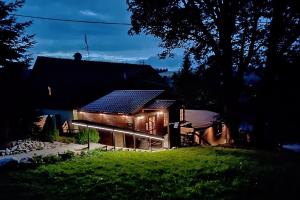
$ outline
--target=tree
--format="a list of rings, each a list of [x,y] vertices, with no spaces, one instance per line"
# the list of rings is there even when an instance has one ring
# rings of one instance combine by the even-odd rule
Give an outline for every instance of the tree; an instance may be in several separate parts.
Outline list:
[[[268,49],[272,48],[271,45],[277,33],[271,30],[278,30],[271,25],[276,22],[276,12],[282,12],[282,5],[277,6],[281,8],[276,10],[276,1],[281,2],[279,0],[179,0],[126,0],[129,6],[128,10],[132,13],[131,20],[132,27],[129,32],[131,34],[137,34],[142,33],[155,35],[161,39],[161,46],[165,49],[161,56],[166,56],[172,53],[172,50],[176,48],[182,48],[194,55],[195,60],[201,65],[208,63],[208,58],[214,55],[215,64],[220,66],[220,72],[224,90],[223,103],[223,112],[227,118],[227,123],[233,134],[237,133],[239,115],[238,111],[239,97],[243,88],[244,80],[244,75],[248,67],[264,67],[269,56]],[[284,4],[291,5],[284,8],[288,20],[289,18],[291,23],[285,24],[285,31],[280,35],[286,39],[287,45],[295,42],[299,36],[298,32],[299,26],[299,15],[292,6],[300,3],[290,0]],[[276,68],[272,63],[269,68]],[[291,37],[286,34],[293,33]]]
[[[4,1],[0,1],[0,53],[0,67],[7,67],[16,66],[29,67],[31,59],[31,55],[27,53],[28,48],[30,48],[34,44],[33,39],[34,35],[29,35],[24,32],[26,28],[31,25],[31,21],[25,22],[17,22],[16,18],[13,14],[20,8],[22,7],[25,1],[23,0],[17,0],[10,3],[5,3]]]
[[[30,94],[28,86],[29,85],[25,77],[26,70],[29,66],[31,59],[31,55],[26,51],[34,44],[33,35],[29,35],[25,33],[25,29],[30,26],[31,22],[18,22],[14,14],[17,10],[23,6],[25,0],[15,0],[17,1],[10,2],[0,1],[0,89],[2,94],[1,97],[0,102],[3,107],[1,110],[0,123],[0,131],[1,143],[4,143],[13,138],[21,135],[28,134],[31,129],[29,124],[34,116],[32,115]]]
[[[172,76],[172,77],[177,94],[184,103],[188,105],[193,105],[196,97],[195,89],[196,91],[195,79],[195,75],[192,68],[190,59],[188,54],[187,53],[184,57],[183,64],[179,71]]]

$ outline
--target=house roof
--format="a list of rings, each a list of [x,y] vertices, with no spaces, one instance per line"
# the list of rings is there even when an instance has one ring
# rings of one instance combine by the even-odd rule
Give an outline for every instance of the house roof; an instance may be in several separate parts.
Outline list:
[[[67,59],[44,57],[37,57],[37,58],[32,71],[31,80],[34,98],[38,107],[42,108],[61,109],[73,109],[81,107],[94,100],[116,89],[165,89],[166,85],[156,71],[149,65],[145,65],[91,61]],[[51,95],[49,95],[49,88],[51,91]]]
[[[156,98],[164,92],[163,90],[116,90],[105,96],[100,98],[93,102],[81,108],[80,111],[89,112],[103,113],[126,114],[134,114],[141,110],[145,105]]]
[[[175,100],[168,100],[158,99],[154,101],[145,107],[144,109],[166,109],[173,105],[175,102]]]

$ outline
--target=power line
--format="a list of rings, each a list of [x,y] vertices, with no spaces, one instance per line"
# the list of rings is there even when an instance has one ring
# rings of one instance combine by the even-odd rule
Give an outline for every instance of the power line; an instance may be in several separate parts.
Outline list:
[[[35,19],[43,20],[58,21],[64,22],[79,23],[97,24],[116,25],[129,26],[132,24],[127,23],[117,22],[113,22],[97,21],[80,20],[69,19],[55,18],[46,17],[34,16],[26,15],[16,14],[12,14],[10,15],[21,17]]]

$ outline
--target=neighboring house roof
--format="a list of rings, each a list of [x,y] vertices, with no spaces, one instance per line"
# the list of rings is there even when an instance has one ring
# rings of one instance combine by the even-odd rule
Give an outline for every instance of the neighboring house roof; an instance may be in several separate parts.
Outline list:
[[[37,57],[37,58],[32,71],[31,79],[33,91],[33,96],[36,101],[37,106],[41,108],[63,109],[67,110],[81,107],[94,100],[116,89],[165,89],[166,87],[162,79],[156,71],[149,65],[145,65],[118,63],[79,60],[55,58],[43,57]]]
[[[115,90],[109,94],[87,105],[80,109],[80,111],[89,112],[103,113],[126,114],[134,114],[141,110],[145,105],[156,98],[164,92],[163,90]]]
[[[189,122],[191,123],[193,128],[206,128],[212,126],[213,122],[215,122],[219,116],[219,114],[215,112],[204,110],[187,110],[186,108],[185,113],[185,121]]]
[[[144,109],[166,109],[173,105],[176,101],[174,100],[166,100],[158,99],[156,100],[145,107]]]

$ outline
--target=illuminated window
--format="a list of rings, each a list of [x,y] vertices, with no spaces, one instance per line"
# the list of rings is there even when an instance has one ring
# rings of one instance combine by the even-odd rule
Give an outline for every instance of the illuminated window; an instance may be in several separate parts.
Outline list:
[[[184,121],[184,109],[180,109],[180,121]]]
[[[149,133],[152,134],[156,134],[156,121],[155,116],[151,116],[148,118],[149,122],[148,125],[149,123]]]
[[[146,123],[146,131],[150,130],[149,129],[149,125],[150,124]]]
[[[168,117],[167,113],[164,113],[164,127],[168,126],[169,125],[168,122]]]

